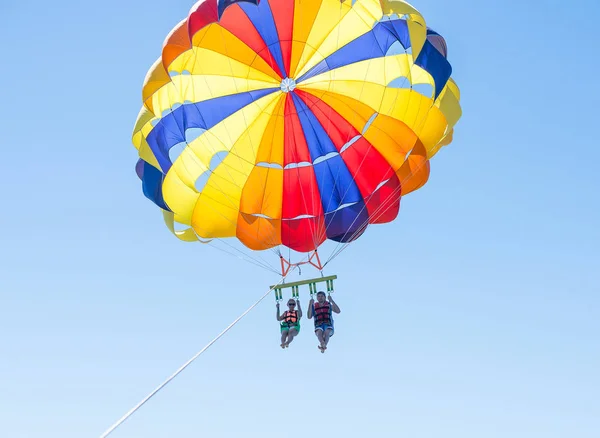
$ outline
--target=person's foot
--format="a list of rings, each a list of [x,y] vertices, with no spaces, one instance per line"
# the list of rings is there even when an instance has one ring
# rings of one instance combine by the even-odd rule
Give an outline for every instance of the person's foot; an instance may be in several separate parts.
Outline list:
[[[318,349],[322,352],[320,353],[324,353],[325,350],[323,346],[322,345],[318,345]]]
[[[281,346],[280,347],[283,349],[284,349],[286,345],[287,344],[283,343],[279,345]]]

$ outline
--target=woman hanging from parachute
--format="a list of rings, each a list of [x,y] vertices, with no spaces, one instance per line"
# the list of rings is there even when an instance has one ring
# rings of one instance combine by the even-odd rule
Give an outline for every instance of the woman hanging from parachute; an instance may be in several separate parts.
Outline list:
[[[300,330],[300,320],[302,317],[302,311],[300,303],[300,300],[289,299],[287,303],[288,309],[281,314],[280,311],[280,302],[276,303],[277,311],[277,321],[281,322],[280,328],[281,332],[281,343],[280,345],[282,349],[289,347],[295,336],[299,334]]]

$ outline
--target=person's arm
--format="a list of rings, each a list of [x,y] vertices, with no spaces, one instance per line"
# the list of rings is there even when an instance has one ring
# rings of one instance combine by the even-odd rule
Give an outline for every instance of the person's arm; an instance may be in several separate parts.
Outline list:
[[[309,303],[307,318],[310,319],[312,319],[313,315],[313,310],[314,300],[312,297]]]
[[[277,317],[276,315],[277,321],[282,321],[283,319],[283,318],[280,314],[280,304],[278,303],[276,304],[277,310]]]
[[[330,294],[328,298],[328,299],[332,307],[332,311],[338,314],[341,312],[341,311],[338,305],[336,304]]]
[[[303,314],[302,311],[299,299],[297,299],[296,302],[298,313],[298,319],[301,319]]]

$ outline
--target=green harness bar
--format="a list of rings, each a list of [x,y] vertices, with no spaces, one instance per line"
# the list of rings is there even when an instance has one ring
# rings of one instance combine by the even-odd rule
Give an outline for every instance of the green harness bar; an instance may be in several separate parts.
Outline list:
[[[317,293],[317,284],[325,281],[327,289],[327,293],[330,294],[334,292],[334,280],[338,278],[336,275],[330,276],[293,282],[285,284],[275,285],[269,286],[274,289],[276,300],[277,302],[282,301],[282,289],[292,288],[292,298],[299,299],[299,286],[306,285],[308,284],[311,297]]]

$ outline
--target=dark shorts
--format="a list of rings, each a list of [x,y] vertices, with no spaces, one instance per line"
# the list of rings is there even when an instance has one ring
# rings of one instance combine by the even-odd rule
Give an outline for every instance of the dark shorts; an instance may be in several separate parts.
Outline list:
[[[323,323],[319,325],[316,325],[315,327],[315,331],[316,333],[319,329],[320,330],[324,332],[328,329],[331,329],[331,336],[333,336],[334,332],[334,328],[332,324]]]

